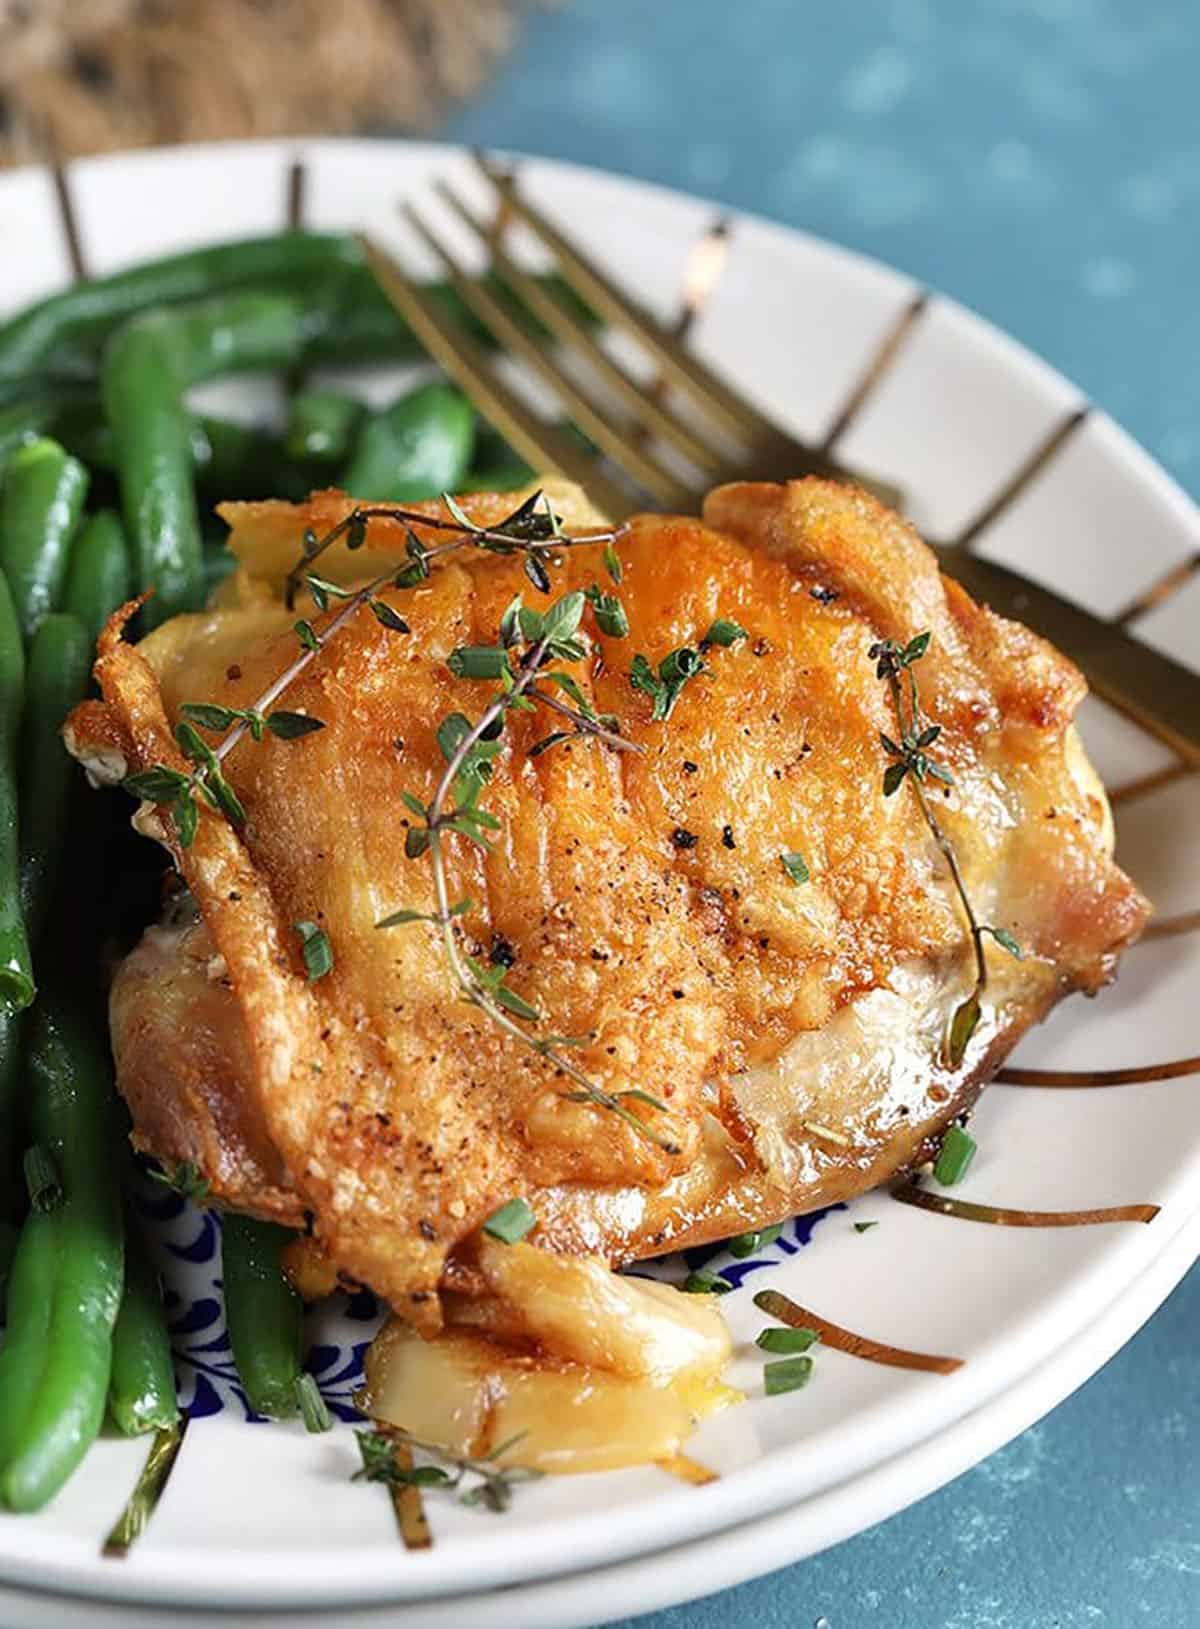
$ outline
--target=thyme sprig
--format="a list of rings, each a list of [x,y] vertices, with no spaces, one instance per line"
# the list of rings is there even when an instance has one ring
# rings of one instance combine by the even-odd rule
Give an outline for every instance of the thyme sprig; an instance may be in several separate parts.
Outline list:
[[[932,635],[926,630],[902,645],[890,638],[871,645],[867,656],[876,662],[876,676],[886,682],[899,730],[899,743],[882,731],[879,740],[892,760],[883,774],[883,795],[890,798],[908,779],[925,823],[946,861],[961,906],[969,927],[976,969],[974,986],[952,1015],[947,1041],[947,1058],[951,1067],[957,1068],[982,1017],[981,999],[989,978],[983,940],[989,935],[1016,959],[1022,959],[1022,948],[1007,930],[978,921],[953,844],[938,821],[927,796],[926,781],[931,777],[949,788],[955,784],[953,773],[928,753],[941,734],[941,726],[926,721],[922,715],[915,665],[927,652]]]
[[[362,1463],[350,1480],[382,1483],[388,1486],[432,1486],[459,1491],[459,1502],[467,1506],[482,1507],[499,1514],[510,1508],[514,1486],[540,1479],[542,1472],[527,1467],[502,1467],[497,1461],[526,1434],[521,1433],[504,1441],[483,1458],[456,1457],[434,1444],[420,1440],[400,1430],[356,1431]],[[399,1442],[436,1460],[435,1464],[405,1466],[397,1464],[394,1449]],[[476,1479],[463,1490],[466,1478]]]
[[[448,760],[428,805],[411,793],[402,794],[406,805],[423,823],[409,828],[405,851],[413,859],[428,853],[433,872],[436,907],[434,913],[393,912],[376,925],[391,926],[431,917],[439,929],[452,982],[458,993],[490,1018],[505,1033],[539,1055],[573,1083],[575,1089],[561,1094],[569,1101],[584,1102],[614,1114],[666,1154],[679,1154],[681,1145],[632,1110],[631,1102],[668,1114],[667,1105],[639,1088],[615,1093],[596,1085],[565,1051],[571,1039],[557,1035],[535,1036],[524,1025],[540,1022],[541,1014],[508,986],[506,965],[485,969],[463,949],[457,920],[464,912],[464,902],[450,901],[444,845],[451,832],[487,850],[490,845],[487,833],[500,823],[477,800],[488,777],[507,715],[549,699],[534,681],[546,676],[546,663],[584,653],[575,640],[586,597],[577,591],[562,598],[545,613],[528,613],[517,601],[503,614],[500,645],[475,649],[496,649],[505,659],[496,672],[503,686],[472,725],[460,714],[452,714],[439,729],[439,742]],[[639,750],[601,725],[593,731],[617,749]],[[576,709],[567,709],[580,726],[594,722]]]
[[[473,907],[469,900],[450,903],[443,844],[450,833],[486,848],[500,821],[478,803],[508,712],[544,706],[571,721],[572,729],[538,742],[533,753],[580,734],[595,738],[614,750],[645,751],[620,735],[616,717],[597,714],[572,676],[547,664],[580,660],[588,653],[578,629],[588,599],[613,633],[624,614],[617,599],[596,592],[567,594],[544,612],[525,606],[518,595],[503,614],[496,646],[458,648],[447,661],[456,676],[500,680],[501,690],[474,724],[456,712],[443,721],[437,736],[447,763],[428,807],[410,791],[401,794],[407,808],[423,822],[408,829],[404,851],[411,859],[430,854],[437,902],[434,913],[398,909],[376,925],[385,928],[425,919],[440,930],[452,981],[460,994],[507,1033],[548,1061],[575,1086],[563,1096],[612,1112],[669,1155],[681,1153],[680,1144],[648,1123],[630,1103],[669,1113],[662,1101],[639,1089],[613,1093],[597,1085],[565,1054],[578,1037],[530,1034],[523,1024],[539,1022],[541,1014],[507,985],[507,966],[484,968],[461,946],[455,919]],[[495,528],[476,525],[449,494],[443,496],[449,519],[392,506],[357,507],[322,538],[306,533],[301,559],[287,576],[289,606],[303,577],[319,610],[328,611],[332,599],[344,602],[321,633],[303,618],[294,625],[300,649],[288,667],[245,709],[219,709],[215,704],[195,703],[175,731],[182,749],[195,766],[190,776],[161,763],[125,782],[133,795],[170,806],[181,848],[192,844],[198,824],[198,796],[239,826],[245,813],[222,772],[222,762],[247,733],[260,740],[265,729],[291,739],[315,726],[297,723],[308,715],[272,713],[276,701],[366,605],[392,631],[408,633],[408,624],[377,596],[385,586],[408,588],[429,576],[429,561],[468,545],[501,554],[525,553],[527,573],[541,592],[551,588],[547,567],[564,548],[602,543],[608,576],[619,584],[621,569],[615,546],[627,528],[567,537],[547,498],[535,492]],[[340,536],[354,549],[364,545],[368,520],[379,516],[407,524],[406,565],[386,571],[352,592],[306,570]],[[298,924],[310,982],[332,967],[332,949],[316,924]],[[456,533],[450,541],[431,550],[410,530],[413,524]],[[196,726],[216,728],[233,721],[215,748],[205,743]]]
[[[235,720],[215,748],[204,741],[190,717],[183,717],[174,730],[176,741],[193,766],[190,776],[161,763],[126,779],[125,788],[135,796],[171,808],[173,822],[181,848],[190,848],[198,826],[198,797],[239,827],[245,823],[245,811],[223,772],[223,761],[247,734],[261,740],[257,721],[283,739],[297,739],[324,725],[317,719],[298,728],[298,720],[307,720],[308,715],[274,712],[274,705],[330,641],[348,625],[362,608],[375,600],[381,588],[396,580],[394,567],[346,596],[344,604],[319,636],[308,623],[296,624],[301,649],[293,660],[246,709],[221,709],[212,704],[186,704],[182,712],[200,713],[200,724],[228,711]]]
[[[624,525],[597,533],[566,536],[548,497],[540,490],[528,496],[514,512],[492,528],[473,521],[449,493],[441,496],[448,516],[431,516],[418,510],[392,505],[359,505],[321,537],[311,530],[305,534],[302,556],[290,570],[285,581],[285,600],[289,610],[312,563],[343,536],[352,551],[365,543],[368,522],[373,519],[389,519],[405,525],[408,563],[396,576],[396,586],[409,588],[428,577],[430,561],[468,546],[499,554],[524,553],[526,574],[540,591],[548,594],[551,586],[546,564],[562,549],[603,543],[609,573],[619,582],[619,564],[614,547],[628,529]],[[431,548],[423,543],[412,528],[417,527],[456,534],[449,542]]]

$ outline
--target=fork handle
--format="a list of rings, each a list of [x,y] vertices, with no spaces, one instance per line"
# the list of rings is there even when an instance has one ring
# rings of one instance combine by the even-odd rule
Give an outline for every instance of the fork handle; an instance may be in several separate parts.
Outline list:
[[[1051,641],[1079,666],[1094,693],[1173,749],[1192,770],[1200,770],[1200,675],[1104,620],[1011,569],[961,549],[941,550],[941,566],[974,597],[1002,615],[1026,622]]]

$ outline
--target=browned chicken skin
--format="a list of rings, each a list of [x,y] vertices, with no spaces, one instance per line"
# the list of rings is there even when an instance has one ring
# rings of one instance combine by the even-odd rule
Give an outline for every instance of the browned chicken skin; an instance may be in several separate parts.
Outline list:
[[[551,1067],[460,999],[432,926],[379,931],[374,922],[397,907],[433,908],[429,861],[405,859],[405,789],[427,800],[444,765],[433,732],[450,711],[476,716],[495,686],[452,678],[445,659],[456,645],[493,642],[504,605],[528,585],[519,560],[462,550],[416,589],[386,593],[413,630],[404,637],[361,614],[287,691],[286,707],[315,714],[327,727],[298,741],[242,742],[225,765],[249,818],[242,832],[204,812],[193,847],[174,856],[201,914],[191,925],[152,929],[116,977],[111,1013],[120,1084],[133,1109],[138,1142],[166,1161],[196,1160],[222,1203],[298,1224],[306,1214],[331,1261],[431,1330],[446,1259],[500,1202],[525,1194],[546,1246],[621,1260],[723,1235],[860,1192],[916,1159],[1031,1023],[1069,990],[1098,988],[1145,920],[1146,903],[1111,860],[1106,806],[1070,728],[1084,685],[1076,670],[1038,637],[970,602],[910,529],[864,494],[810,479],[787,486],[732,485],[712,493],[702,520],[641,516],[620,543],[629,638],[608,639],[585,617],[595,656],[571,670],[600,713],[615,713],[640,756],[577,739],[531,759],[527,748],[556,725],[545,709],[511,716],[485,802],[503,822],[491,854],[449,842],[450,896],[478,902],[461,922],[468,949],[513,957],[509,981],[557,1033],[591,1037],[575,1056],[604,1090],[642,1089],[668,1104],[682,1152],[665,1153],[609,1112],[568,1100]],[[309,502],[226,506],[243,567],[235,606],[170,622],[136,648],[123,642],[120,616],[104,635],[97,669],[105,700],[75,714],[68,741],[83,759],[185,765],[170,735],[183,701],[249,706],[298,648],[277,589],[307,525],[321,533],[350,507],[339,493]],[[959,1069],[945,1063],[945,1028],[974,977],[966,925],[943,862],[909,790],[882,797],[892,705],[867,653],[881,637],[904,641],[927,629],[933,638],[919,669],[922,702],[955,787],[931,792],[980,919],[1011,932],[1026,953],[1020,963],[990,945],[984,1019]],[[695,644],[718,616],[742,623],[750,637],[712,652],[664,722],[628,681],[632,657]],[[354,583],[403,550],[402,528],[374,520],[363,553],[330,552],[324,575]],[[318,922],[335,952],[332,972],[308,984],[294,923]],[[565,551],[553,592],[604,580],[599,549]],[[496,523],[513,501],[485,495],[463,501],[477,521]],[[172,847],[165,818],[143,806],[141,825]],[[796,885],[781,861],[802,853],[812,878]]]

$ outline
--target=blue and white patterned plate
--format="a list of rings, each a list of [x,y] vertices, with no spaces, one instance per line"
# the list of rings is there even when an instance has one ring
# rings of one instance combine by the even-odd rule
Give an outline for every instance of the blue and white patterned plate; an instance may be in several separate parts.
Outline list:
[[[1022,1387],[1049,1407],[1059,1393],[1035,1379],[1077,1348],[1084,1371],[1107,1355],[1083,1340],[1101,1311],[1158,1283],[1153,1267],[1198,1208],[1200,1095],[1183,1079],[1089,1092],[993,1088],[975,1119],[981,1152],[959,1194],[970,1200],[1054,1211],[1148,1201],[1162,1207],[1154,1223],[1034,1231],[980,1226],[903,1207],[880,1194],[788,1228],[777,1243],[745,1262],[715,1252],[709,1265],[737,1287],[723,1301],[737,1344],[731,1377],[750,1400],[705,1422],[691,1447],[721,1478],[710,1487],[686,1487],[653,1468],[531,1484],[502,1519],[429,1495],[434,1548],[406,1553],[382,1490],[349,1482],[357,1457],[349,1425],[322,1437],[250,1420],[228,1359],[214,1221],[159,1193],[150,1197],[172,1305],[181,1387],[196,1420],[152,1527],[126,1563],[100,1562],[97,1546],[134,1482],[146,1445],[107,1437],[49,1511],[34,1519],[0,1518],[0,1580],[89,1596],[184,1605],[318,1608],[465,1594],[624,1562],[804,1503],[807,1547],[844,1537],[854,1524],[836,1493]],[[1080,401],[1078,391],[1019,347],[948,301],[932,299],[839,446],[847,461],[900,478],[920,525],[953,536]],[[308,218],[321,228],[360,227],[398,241],[397,197],[423,196],[442,172],[473,185],[464,155],[428,145],[314,142],[201,148],[85,161],[71,171],[85,253],[95,271],[203,240],[259,232],[282,220],[287,165],[300,152],[309,162]],[[805,437],[822,435],[917,291],[899,274],[760,220],[736,219],[727,269],[696,336],[699,349]],[[986,535],[985,549],[1109,614],[1199,551],[1194,509],[1146,455],[1096,412]],[[1020,1048],[1021,1064],[1080,1069],[1148,1065],[1200,1053],[1200,934],[1151,938],[1127,957],[1120,983],[1094,1003],[1070,1002]],[[686,251],[713,216],[703,202],[567,166],[530,161],[526,182],[552,214],[664,317],[672,312]],[[1117,805],[1120,856],[1167,918],[1200,909],[1200,782],[1170,773],[1166,752],[1098,704],[1087,703],[1083,731],[1105,781],[1123,788],[1150,776]],[[788,1397],[763,1398],[752,1287],[767,1282],[838,1323],[893,1346],[958,1355],[965,1365],[952,1375],[910,1373],[822,1349],[812,1385]],[[0,178],[0,238],[24,246],[0,268],[0,308],[62,283],[70,275],[48,177],[32,170]],[[347,1414],[374,1315],[365,1298],[335,1300],[312,1316],[309,1363],[338,1415]],[[1139,621],[1145,638],[1196,663],[1200,577]],[[214,392],[228,411],[258,412],[275,402],[271,383],[247,381]],[[901,1483],[862,1506],[864,1524],[904,1502]],[[371,382],[381,400],[398,382],[390,371]]]

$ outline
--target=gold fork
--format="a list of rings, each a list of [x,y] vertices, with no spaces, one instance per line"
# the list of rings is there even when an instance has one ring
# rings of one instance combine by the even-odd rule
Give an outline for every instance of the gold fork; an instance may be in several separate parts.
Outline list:
[[[622,291],[519,191],[512,176],[479,155],[476,163],[499,197],[496,220],[484,220],[443,180],[435,190],[489,250],[492,271],[509,292],[509,302],[497,298],[493,285],[469,274],[415,206],[406,203],[402,213],[442,264],[455,291],[506,352],[523,362],[622,478],[618,479],[576,439],[534,412],[503,379],[493,360],[381,247],[364,238],[365,253],[380,285],[430,353],[523,459],[535,468],[554,470],[584,487],[614,521],[646,506],[694,512],[708,487],[730,479],[785,480],[809,473],[858,481],[898,508],[897,489],[843,467],[825,448],[812,448],[783,432]],[[1083,422],[1082,410],[1063,421],[955,540],[932,543],[941,563],[975,598],[1036,628],[1079,664],[1094,692],[1171,747],[1191,769],[1200,769],[1200,675],[1038,583],[971,551],[978,538]],[[518,219],[551,254],[564,281],[610,329],[632,337],[655,365],[664,386],[693,410],[686,419],[667,405],[665,394],[626,374],[567,304],[522,268],[503,246],[504,226]],[[564,370],[559,357],[573,352],[621,405],[620,419]]]

